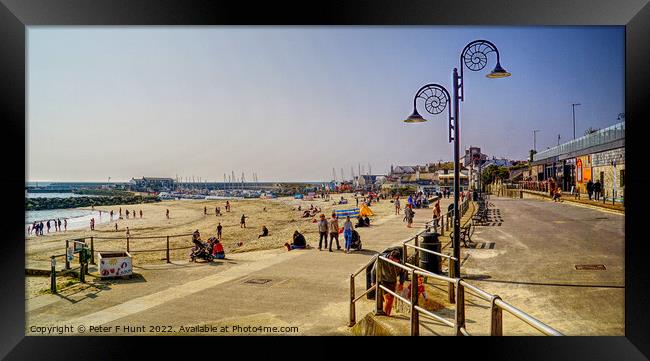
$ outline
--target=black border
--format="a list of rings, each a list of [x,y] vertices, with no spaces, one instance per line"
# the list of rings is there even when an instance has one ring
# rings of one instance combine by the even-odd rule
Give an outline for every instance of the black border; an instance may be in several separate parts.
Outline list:
[[[650,6],[646,0],[609,1],[605,0],[553,1],[530,0],[514,2],[505,0],[479,1],[432,1],[420,0],[398,1],[376,0],[301,2],[190,1],[144,0],[0,0],[0,42],[2,49],[0,60],[0,106],[4,131],[1,147],[5,166],[0,181],[5,196],[10,195],[11,202],[3,208],[11,211],[2,219],[11,226],[9,237],[0,241],[1,260],[0,265],[0,319],[4,327],[0,330],[0,356],[18,360],[35,359],[101,358],[101,352],[145,347],[140,338],[130,337],[95,338],[91,337],[24,337],[24,258],[22,214],[16,210],[24,207],[23,193],[25,168],[25,159],[17,149],[25,149],[25,26],[35,25],[309,25],[626,25],[626,134],[628,166],[626,211],[626,300],[625,337],[511,338],[473,338],[471,348],[462,344],[464,338],[443,338],[437,346],[428,341],[419,343],[419,357],[431,357],[441,345],[449,345],[448,351],[458,350],[463,357],[473,353],[492,359],[618,360],[645,359],[650,353],[649,272],[644,267],[643,206],[649,200],[644,187],[650,180],[643,172],[646,158],[634,149],[642,149],[645,134],[641,127],[650,117],[643,107],[649,100],[650,68],[647,64],[650,45]],[[202,357],[200,353],[179,343],[187,338],[165,339],[166,347],[146,345],[147,354],[166,353],[173,349],[190,353],[185,357]],[[346,354],[337,342],[326,341],[327,345],[319,343],[317,353],[328,350]],[[403,357],[408,348],[395,346]],[[278,353],[288,355],[285,348]]]

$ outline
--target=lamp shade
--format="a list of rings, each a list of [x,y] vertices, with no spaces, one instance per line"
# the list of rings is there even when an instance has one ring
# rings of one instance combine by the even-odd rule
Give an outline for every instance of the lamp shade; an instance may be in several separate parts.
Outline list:
[[[407,119],[404,120],[405,123],[417,123],[426,122],[427,120],[420,115],[415,108],[413,112]]]
[[[491,73],[486,76],[489,78],[502,78],[511,76],[511,73],[507,72],[506,70],[502,68],[499,62],[498,61],[494,69]]]

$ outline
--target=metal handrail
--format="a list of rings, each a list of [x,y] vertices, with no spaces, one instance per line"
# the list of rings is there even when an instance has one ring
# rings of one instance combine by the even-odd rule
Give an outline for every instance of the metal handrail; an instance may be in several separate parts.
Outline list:
[[[408,263],[401,264],[380,255],[375,257],[371,261],[378,262],[383,261],[409,272],[411,279],[411,292],[412,300],[408,300],[395,292],[380,284],[381,267],[376,266],[377,274],[375,284],[359,296],[355,298],[354,287],[354,278],[359,272],[350,275],[351,298],[350,303],[350,327],[356,323],[355,302],[373,290],[376,290],[376,314],[381,314],[382,300],[381,290],[388,293],[409,305],[411,309],[411,335],[419,335],[419,313],[423,314],[443,323],[448,326],[454,327],[458,336],[471,336],[465,326],[465,304],[464,299],[465,287],[480,298],[491,303],[491,312],[490,335],[502,335],[502,314],[501,310],[505,310],[514,316],[546,335],[553,336],[562,336],[563,334],[521,310],[502,300],[499,296],[491,294],[471,284],[460,278],[447,277],[430,272]],[[429,277],[450,283],[450,292],[455,289],[456,298],[455,315],[455,321],[451,322],[417,305],[417,275]],[[372,262],[369,262],[362,270],[367,268]]]
[[[408,247],[410,247],[427,253],[440,256],[443,257],[457,261],[458,261],[458,259],[450,255],[445,254],[425,249],[421,247],[413,245],[407,243],[403,243]]]
[[[455,327],[455,323],[452,322],[427,310],[421,307],[416,305],[414,307],[417,311],[426,315],[447,325],[451,327]]]
[[[523,311],[515,307],[504,301],[498,299],[495,300],[495,304],[502,309],[509,312],[514,316],[518,318],[534,328],[549,336],[563,336],[563,334],[533,317],[529,315]]]

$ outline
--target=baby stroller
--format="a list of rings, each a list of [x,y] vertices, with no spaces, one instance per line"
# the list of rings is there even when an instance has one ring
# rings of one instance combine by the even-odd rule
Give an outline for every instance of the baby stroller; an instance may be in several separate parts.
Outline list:
[[[352,230],[351,247],[349,248],[356,250],[361,250],[362,248],[362,244],[359,233],[355,230]]]
[[[198,240],[192,240],[195,245],[191,250],[190,255],[190,262],[194,262],[198,259],[202,259],[211,262],[214,258],[212,254],[210,244],[205,244]]]

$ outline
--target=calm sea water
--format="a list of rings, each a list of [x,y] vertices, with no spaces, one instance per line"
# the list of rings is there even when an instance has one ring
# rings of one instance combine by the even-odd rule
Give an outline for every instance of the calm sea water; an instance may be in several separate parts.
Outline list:
[[[102,224],[110,221],[110,216],[103,211],[101,217],[99,211],[95,211],[79,209],[54,209],[52,210],[43,210],[27,211],[25,215],[25,229],[29,225],[36,221],[43,221],[44,225],[47,220],[52,220],[59,219],[63,222],[64,218],[68,220],[68,229],[90,228],[90,219],[94,217],[96,224]],[[26,198],[64,198],[81,197],[84,196],[71,193],[28,193]],[[54,230],[54,224],[50,230]]]

